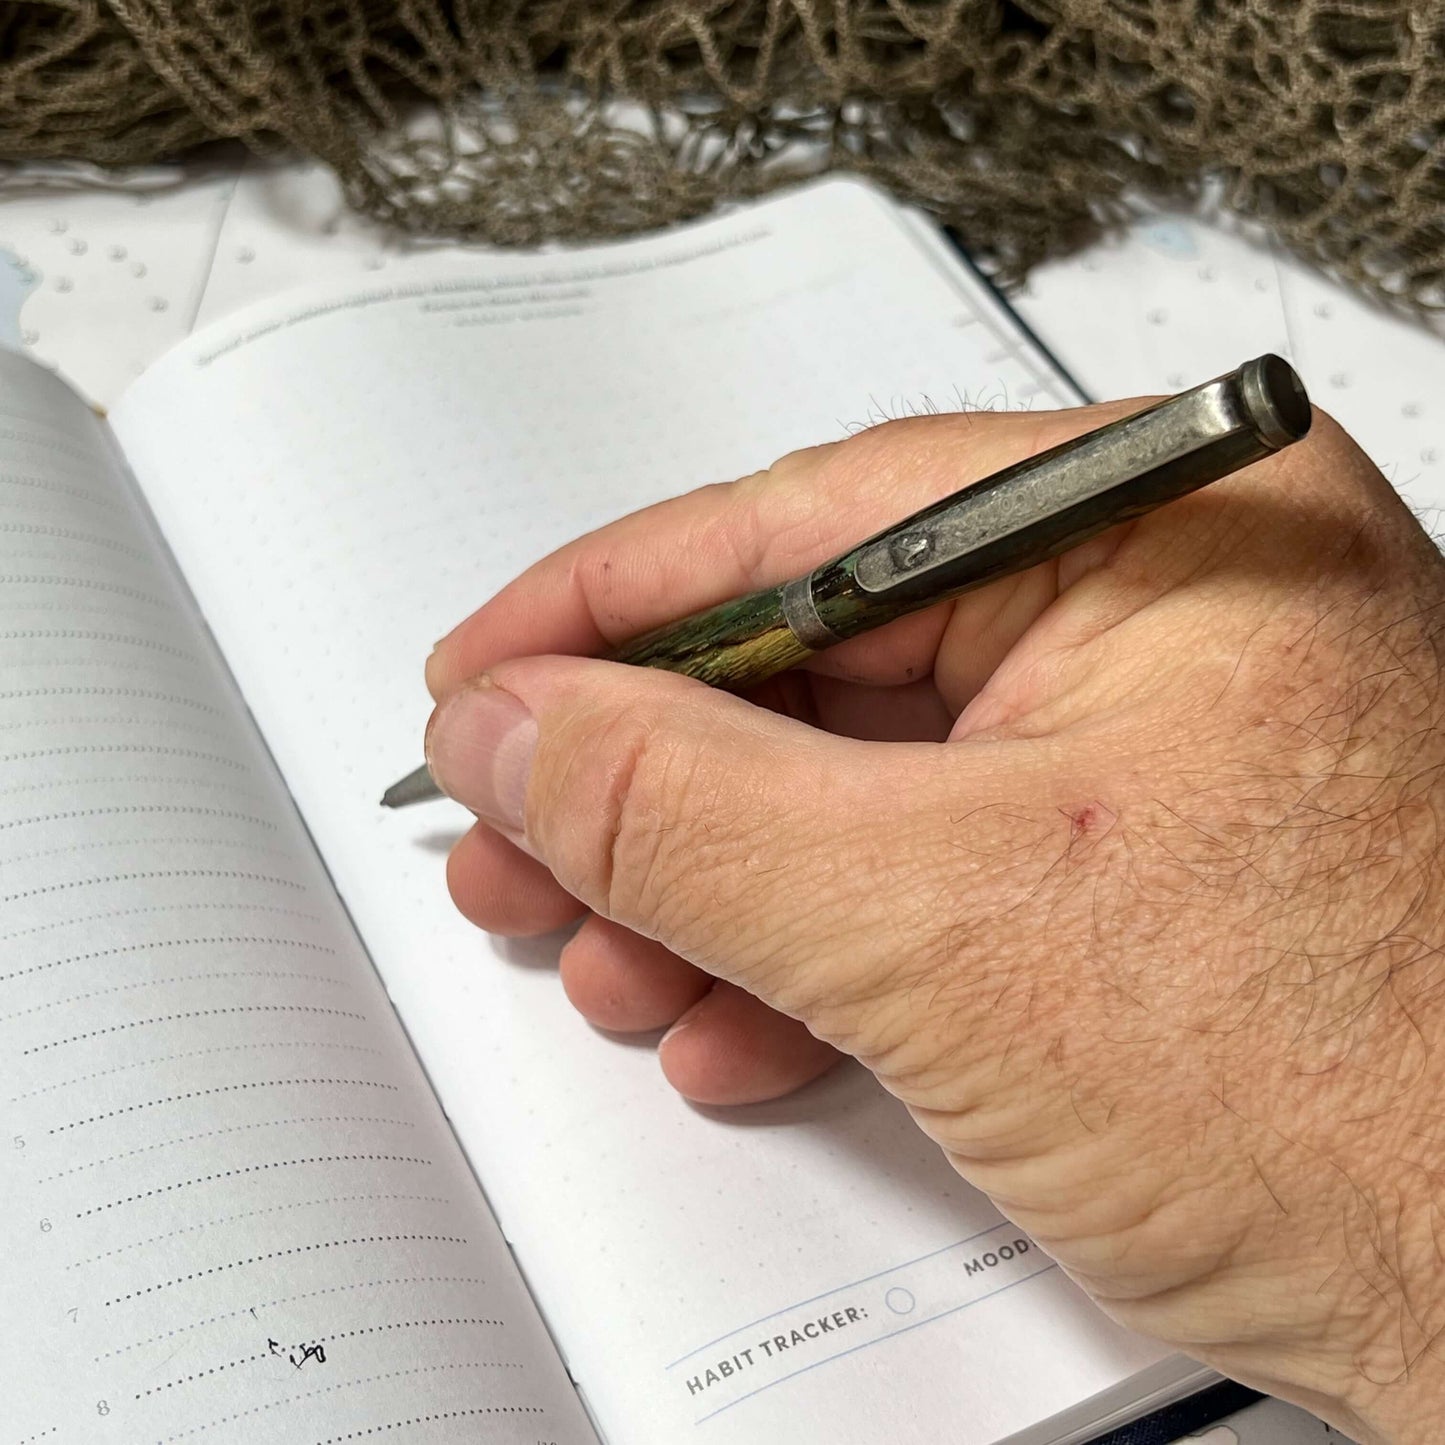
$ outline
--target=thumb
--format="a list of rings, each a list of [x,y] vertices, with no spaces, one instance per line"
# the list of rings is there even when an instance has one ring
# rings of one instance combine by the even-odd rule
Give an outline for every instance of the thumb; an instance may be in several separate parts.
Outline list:
[[[867,743],[833,736],[674,674],[585,659],[550,657],[510,661],[448,696],[433,715],[427,757],[440,787],[544,861],[561,885],[598,914],[653,939],[717,977],[734,981],[781,1010],[816,1026],[823,1010],[868,997],[895,968],[901,948],[917,958],[928,952],[920,900],[936,899],[946,865],[951,890],[968,867],[987,868],[989,853],[974,833],[964,854],[955,836],[962,813],[976,821],[981,798],[965,796],[987,769],[966,761],[974,745]],[[957,907],[933,924],[943,933],[958,928]]]

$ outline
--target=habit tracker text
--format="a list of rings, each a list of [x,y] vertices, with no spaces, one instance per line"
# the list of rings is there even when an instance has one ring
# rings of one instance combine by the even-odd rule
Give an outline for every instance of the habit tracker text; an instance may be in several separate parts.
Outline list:
[[[767,1359],[773,1359],[790,1350],[821,1339],[867,1318],[866,1308],[847,1307],[790,1327],[784,1331],[761,1338],[753,1345],[713,1364],[686,1380],[689,1395],[696,1395],[728,1380]]]

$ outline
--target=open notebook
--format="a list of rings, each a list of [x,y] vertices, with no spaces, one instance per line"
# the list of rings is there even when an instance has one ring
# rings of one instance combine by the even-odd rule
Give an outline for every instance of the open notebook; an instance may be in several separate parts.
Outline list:
[[[1070,405],[1071,389],[939,239],[862,185],[832,181],[689,229],[562,257],[494,257],[387,284],[311,290],[257,306],[194,336],[140,378],[106,425],[56,379],[18,356],[0,356],[0,1213],[7,1244],[0,1312],[0,1445],[382,1441],[753,1445],[1076,1441],[1200,1385],[1207,1374],[1116,1328],[948,1166],[861,1070],[845,1069],[794,1099],[731,1113],[693,1110],[664,1087],[651,1051],[594,1034],[570,1011],[552,974],[553,948],[493,942],[454,916],[441,882],[444,852],[470,819],[448,803],[384,815],[378,790],[414,760],[427,710],[419,666],[433,639],[533,558],[617,513],[918,405]]]

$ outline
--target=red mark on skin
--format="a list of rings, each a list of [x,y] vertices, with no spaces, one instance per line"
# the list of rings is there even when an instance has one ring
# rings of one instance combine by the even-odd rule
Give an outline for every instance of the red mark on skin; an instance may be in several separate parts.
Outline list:
[[[1100,802],[1090,802],[1071,809],[1062,809],[1069,821],[1071,844],[1078,840],[1107,831],[1115,821],[1116,815]]]

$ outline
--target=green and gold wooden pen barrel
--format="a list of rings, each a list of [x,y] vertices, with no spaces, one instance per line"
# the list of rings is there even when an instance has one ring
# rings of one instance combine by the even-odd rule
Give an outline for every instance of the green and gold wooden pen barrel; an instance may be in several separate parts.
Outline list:
[[[1229,374],[1016,464],[934,504],[798,579],[722,604],[634,639],[612,654],[614,660],[680,672],[729,691],[748,688],[843,640],[1058,555],[1106,529],[1180,497],[1300,439],[1310,427],[1310,404],[1294,371],[1279,357],[1265,355]]]
[[[675,671],[734,692],[752,686],[841,641],[1047,560],[1105,530],[1206,485],[1303,437],[1310,427],[1311,407],[1298,377],[1284,360],[1267,354],[1229,374],[1016,464],[943,499],[800,578],[706,610],[632,640],[612,654],[612,660]],[[438,795],[424,767],[389,788],[382,801],[393,807]]]

